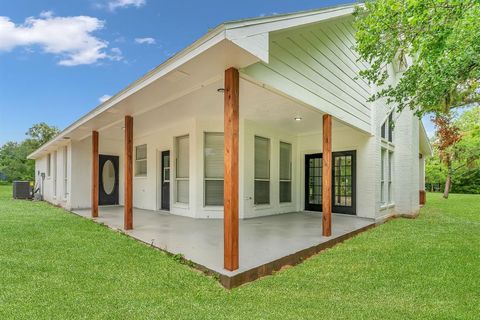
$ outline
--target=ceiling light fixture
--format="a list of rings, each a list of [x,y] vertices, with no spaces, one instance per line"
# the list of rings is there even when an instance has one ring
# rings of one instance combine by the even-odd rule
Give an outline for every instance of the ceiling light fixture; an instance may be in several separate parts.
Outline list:
[[[222,93],[224,93],[225,89],[223,88],[219,88],[218,87],[217,92]]]
[[[293,119],[296,121],[301,121],[304,119],[302,117],[298,117],[298,116]]]

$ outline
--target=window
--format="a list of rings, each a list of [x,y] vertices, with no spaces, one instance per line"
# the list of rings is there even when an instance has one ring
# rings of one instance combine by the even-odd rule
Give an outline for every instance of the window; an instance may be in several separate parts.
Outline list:
[[[53,177],[53,196],[56,197],[57,193],[57,153],[56,150],[53,154],[53,173],[52,171]]]
[[[386,150],[383,148],[382,147],[381,154],[381,204],[384,205],[386,204],[385,195],[385,170],[386,154]]]
[[[392,111],[389,115],[388,120],[388,141],[391,142],[393,141],[393,132],[394,126],[393,117],[393,113]]]
[[[383,206],[386,205],[393,204],[394,201],[393,196],[393,175],[394,153],[391,148],[382,148],[381,155],[381,203]]]
[[[135,176],[146,176],[147,174],[147,145],[145,144],[136,147],[135,166]]]
[[[48,154],[47,156],[47,160],[46,169],[47,177],[50,177],[51,175],[51,154]]]
[[[390,141],[388,142],[393,142],[394,120],[393,122],[393,110],[388,116],[384,123],[382,124],[381,129],[381,138]]]
[[[270,203],[270,140],[266,138],[255,136],[254,157],[255,174],[254,179],[254,204],[258,205]]]
[[[279,197],[280,203],[284,203],[291,202],[292,196],[291,198],[292,188],[291,189],[292,181],[292,145],[288,143],[280,142],[280,174]]]
[[[388,197],[387,199],[388,203],[393,203],[393,191],[392,187],[393,169],[393,151],[389,151],[388,164],[388,177],[387,175],[388,181]]]
[[[68,147],[65,146],[63,149],[63,186],[64,198],[66,199],[68,195]]]
[[[204,202],[205,206],[223,206],[224,202],[224,133],[205,133],[204,138],[204,174],[205,178],[204,191]]]
[[[189,204],[189,136],[187,135],[185,136],[177,137],[176,140],[176,200],[178,203],[182,203]]]

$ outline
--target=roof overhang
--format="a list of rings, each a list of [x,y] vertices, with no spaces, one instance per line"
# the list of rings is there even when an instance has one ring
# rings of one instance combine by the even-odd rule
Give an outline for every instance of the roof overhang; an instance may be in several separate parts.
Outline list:
[[[190,61],[225,40],[229,41],[245,51],[256,59],[250,63],[261,61],[268,63],[269,51],[269,33],[277,31],[306,25],[353,14],[356,4],[346,5],[290,14],[228,22],[218,26],[184,49],[119,92],[111,98],[98,106],[63,130],[61,133],[28,156],[29,159],[37,159],[67,141],[71,133],[89,121],[108,111],[126,99]]]
[[[433,149],[431,145],[430,141],[424,126],[422,120],[419,120],[419,147],[420,153],[428,157],[432,156],[433,154]]]

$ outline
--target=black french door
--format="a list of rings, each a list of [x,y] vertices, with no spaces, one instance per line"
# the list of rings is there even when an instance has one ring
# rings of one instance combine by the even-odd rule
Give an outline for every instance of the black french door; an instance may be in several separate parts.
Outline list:
[[[161,210],[170,210],[170,151],[163,151],[161,154]]]
[[[333,164],[332,169],[332,211],[336,213],[352,214],[356,214],[356,151],[343,151],[341,152],[332,152],[332,159]],[[322,211],[322,153],[305,155],[305,210],[314,211]]]
[[[99,155],[99,205],[119,205],[119,156]]]

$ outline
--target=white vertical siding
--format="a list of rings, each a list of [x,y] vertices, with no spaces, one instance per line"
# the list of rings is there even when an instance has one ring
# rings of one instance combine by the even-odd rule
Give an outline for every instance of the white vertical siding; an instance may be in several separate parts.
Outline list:
[[[358,57],[353,48],[354,38],[350,19],[344,19],[272,34],[270,38],[269,63],[260,62],[246,68],[241,72],[254,79],[333,116],[366,132],[371,132],[371,105],[367,100],[370,94],[370,88],[364,80],[358,77],[359,71],[367,66],[357,61]]]

